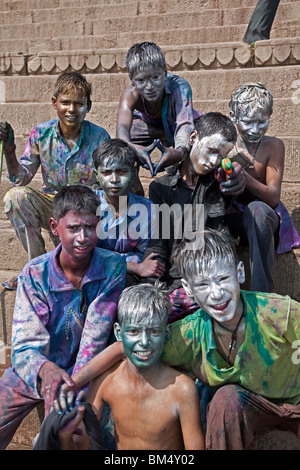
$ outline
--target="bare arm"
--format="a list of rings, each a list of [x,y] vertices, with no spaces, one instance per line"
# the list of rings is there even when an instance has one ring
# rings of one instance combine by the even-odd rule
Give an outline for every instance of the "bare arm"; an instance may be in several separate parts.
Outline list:
[[[15,151],[16,147],[14,139],[14,132],[10,124],[4,122],[0,122],[0,140],[4,140],[4,145],[3,149],[6,160],[7,170],[11,179],[17,174],[18,170],[18,162]]]
[[[117,122],[116,137],[117,137],[127,142],[131,142],[130,135],[130,131],[133,119],[133,112],[136,107],[138,100],[138,96],[139,96],[133,87],[128,87],[130,88],[125,89],[122,94],[120,99]]]
[[[151,161],[150,154],[156,146],[156,139],[152,144],[147,147],[140,145],[133,144],[131,141],[130,131],[131,129],[133,118],[133,114],[134,110],[138,108],[139,98],[139,94],[134,87],[129,87],[123,91],[120,100],[118,113],[117,124],[116,137],[121,139],[128,143],[136,150],[138,159],[142,166],[150,171],[152,177],[154,174],[154,170],[153,165]]]
[[[197,390],[195,385],[191,379],[189,379],[181,388],[181,396],[179,408],[179,414],[185,450],[205,450],[205,440],[201,422],[200,402]]]
[[[125,356],[122,344],[121,342],[116,342],[106,348],[93,358],[72,376],[72,378],[76,385],[75,390],[79,389],[96,377],[103,373],[113,365],[124,358]]]
[[[246,189],[254,196],[267,204],[273,208],[277,206],[280,200],[282,180],[283,177],[285,149],[284,143],[280,139],[274,138],[269,142],[270,155],[266,164],[266,179],[265,184],[252,177],[248,172],[245,172],[246,182]]]

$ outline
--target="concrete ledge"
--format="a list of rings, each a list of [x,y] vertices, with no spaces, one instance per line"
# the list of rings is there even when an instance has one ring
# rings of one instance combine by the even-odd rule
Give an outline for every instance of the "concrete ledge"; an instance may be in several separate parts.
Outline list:
[[[296,65],[300,63],[300,36],[290,39],[286,39],[263,41],[257,42],[254,48],[242,42],[229,42],[223,43],[220,39],[217,43],[195,44],[188,42],[190,46],[162,46],[168,70],[175,70],[230,69],[248,67],[271,67],[281,65]],[[58,74],[71,69],[86,73],[126,72],[125,65],[125,59],[128,48],[124,49],[110,48],[101,49],[92,46],[93,42],[96,46],[97,37],[93,36],[83,38],[87,44],[85,48],[82,39],[72,39],[72,44],[81,45],[82,50],[69,49],[65,47],[65,51],[58,51],[30,53],[1,53],[0,58],[0,75],[13,75]]]

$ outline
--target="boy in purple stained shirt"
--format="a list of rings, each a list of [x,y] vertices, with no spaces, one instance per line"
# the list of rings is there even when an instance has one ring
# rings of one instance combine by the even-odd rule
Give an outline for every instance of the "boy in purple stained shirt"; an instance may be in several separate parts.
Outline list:
[[[24,417],[44,398],[46,415],[48,413],[59,386],[64,383],[72,387],[71,374],[77,371],[91,358],[100,351],[106,348],[115,318],[118,300],[125,285],[126,271],[126,264],[120,255],[97,247],[97,226],[100,218],[96,215],[100,200],[91,188],[78,185],[64,188],[53,199],[53,216],[50,220],[50,227],[54,235],[59,237],[61,244],[52,251],[30,261],[24,268],[19,277],[12,327],[12,364],[5,372],[0,382],[0,449],[5,449]]]
[[[124,90],[120,99],[116,136],[132,144],[137,152],[138,164],[150,170],[152,177],[172,164],[181,162],[189,151],[189,136],[194,127],[194,121],[202,114],[193,109],[191,87],[185,79],[167,72],[166,65],[162,51],[156,44],[149,42],[143,42],[132,46],[127,53],[126,66],[132,85]],[[162,153],[159,163],[155,166],[151,161],[150,154],[156,146]],[[138,179],[136,179],[136,190],[143,192]]]
[[[136,152],[129,144],[117,138],[104,142],[97,147],[93,154],[94,165],[97,170],[101,190],[94,190],[100,199],[100,213],[102,220],[98,234],[99,238],[98,246],[119,253],[125,260],[127,264],[127,285],[136,284],[141,278],[150,277],[160,277],[164,272],[164,264],[157,259],[159,255],[151,254],[143,260],[144,253],[149,241],[155,230],[156,222],[156,216],[154,204],[147,198],[134,194],[130,190],[133,177]]]
[[[15,151],[14,133],[12,127],[7,123],[0,123],[0,140],[4,140],[4,151],[8,172],[8,176],[14,187],[6,193],[4,200],[4,210],[30,260],[46,252],[45,245],[41,232],[41,228],[49,230],[49,220],[52,215],[52,198],[63,186],[75,184],[83,184],[89,186],[96,184],[96,178],[93,165],[92,154],[95,148],[102,142],[110,138],[109,134],[102,128],[85,120],[86,114],[91,110],[91,84],[78,72],[60,74],[57,80],[52,98],[52,104],[57,113],[57,119],[37,125],[31,132],[26,144],[23,154],[18,162]],[[41,165],[42,179],[42,191],[37,191],[27,186],[31,182],[38,169]],[[16,288],[17,280],[12,280],[4,287],[11,287]],[[58,241],[53,237],[54,244]]]

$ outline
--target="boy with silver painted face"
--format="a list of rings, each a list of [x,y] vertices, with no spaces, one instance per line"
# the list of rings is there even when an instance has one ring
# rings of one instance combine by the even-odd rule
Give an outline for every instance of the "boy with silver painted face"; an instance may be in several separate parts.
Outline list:
[[[184,159],[189,149],[189,136],[194,127],[194,121],[202,114],[193,109],[191,88],[188,82],[181,77],[167,72],[163,51],[155,44],[150,42],[144,42],[133,45],[128,51],[126,59],[126,66],[132,85],[124,90],[120,98],[116,136],[132,144],[136,150],[139,164],[150,171],[152,176],[156,175],[167,167]],[[156,165],[152,163],[150,154],[156,146],[162,153],[159,163]]]
[[[144,256],[155,254],[159,255],[159,260],[165,264],[165,273],[159,280],[164,282],[173,306],[170,317],[171,322],[198,308],[195,303],[188,299],[182,287],[181,277],[177,268],[172,261],[172,253],[184,234],[185,228],[185,217],[184,213],[186,206],[193,214],[197,206],[202,207],[204,228],[211,228],[222,231],[227,229],[224,219],[233,197],[244,190],[244,177],[241,166],[235,161],[232,173],[226,182],[224,171],[220,168],[221,162],[233,148],[236,141],[237,133],[235,128],[229,117],[217,112],[211,112],[203,115],[198,119],[189,137],[190,152],[174,171],[155,179],[149,186],[149,198],[159,207],[166,206],[171,207],[176,205],[181,208],[182,215],[179,221],[182,225],[182,230],[179,236],[176,228],[179,222],[176,218],[162,213],[159,222],[159,233],[157,238],[153,237],[148,244]],[[166,225],[170,227],[170,236],[164,236],[163,229]],[[192,231],[194,231],[200,218],[200,213],[198,218],[194,216]],[[155,282],[154,278],[149,278],[149,282]]]
[[[202,430],[198,392],[192,379],[161,362],[160,357],[165,343],[169,338],[168,316],[170,309],[170,302],[161,291],[147,283],[125,289],[120,298],[118,308],[118,322],[114,326],[115,335],[119,343],[123,345],[126,360],[118,362],[90,383],[86,402],[91,404],[99,420],[106,402],[111,408],[115,423],[116,449],[122,450],[204,450],[204,438]],[[59,431],[59,435],[62,449],[89,449],[88,438],[78,438],[73,433],[84,416],[84,408],[79,406],[77,415],[73,421]],[[56,409],[66,411],[65,398],[56,402]]]
[[[94,190],[100,199],[100,210],[103,217],[99,234],[98,246],[105,249],[119,253],[127,263],[127,285],[136,284],[142,278],[151,276],[158,277],[164,273],[164,265],[158,259],[157,255],[151,254],[143,260],[143,256],[149,240],[155,229],[155,215],[153,203],[147,198],[134,194],[130,190],[133,177],[136,152],[129,144],[120,139],[116,138],[104,142],[96,148],[93,154],[93,159],[98,175],[101,190]]]
[[[245,191],[239,195],[234,205],[234,212],[226,217],[226,222],[229,226],[232,234],[240,237],[242,244],[248,244],[251,270],[251,290],[270,292],[273,288],[274,252],[281,253],[287,252],[300,245],[300,238],[285,207],[280,200],[281,188],[284,166],[285,145],[280,139],[266,135],[273,109],[273,97],[269,89],[264,84],[248,82],[239,87],[233,92],[229,103],[231,119],[235,123],[238,133],[236,145],[229,155],[232,160],[238,162],[243,168],[245,179]]]

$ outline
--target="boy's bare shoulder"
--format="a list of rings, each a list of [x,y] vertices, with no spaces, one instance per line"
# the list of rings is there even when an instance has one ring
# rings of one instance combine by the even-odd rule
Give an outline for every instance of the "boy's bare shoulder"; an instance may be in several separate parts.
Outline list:
[[[110,385],[119,375],[121,368],[121,367],[124,362],[122,359],[121,361],[117,362],[103,373],[93,379],[93,384],[97,385],[99,387],[103,388]]]
[[[131,107],[135,105],[139,102],[140,98],[140,96],[138,92],[135,87],[131,85],[131,86],[128,87],[122,92],[120,100],[122,102],[120,103],[125,102]]]
[[[267,145],[271,146],[275,148],[280,147],[284,148],[284,144],[283,140],[275,136],[273,136],[265,135],[263,141],[264,144]]]
[[[168,373],[168,377],[171,384],[172,383],[174,389],[178,390],[179,393],[183,395],[194,392],[196,390],[196,386],[194,380],[188,375],[169,366],[164,364],[165,369]]]

